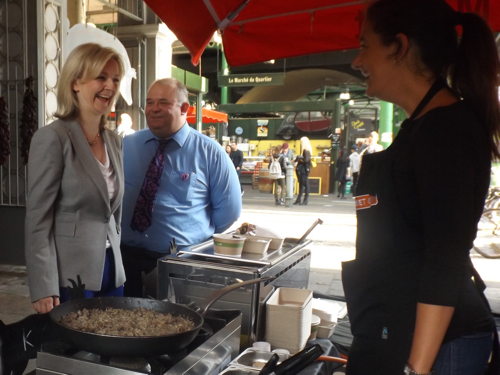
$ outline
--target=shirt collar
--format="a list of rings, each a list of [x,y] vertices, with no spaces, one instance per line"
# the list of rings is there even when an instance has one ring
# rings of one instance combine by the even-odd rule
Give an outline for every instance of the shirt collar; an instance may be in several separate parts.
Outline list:
[[[181,147],[183,146],[188,136],[189,132],[189,126],[187,122],[176,132],[176,133],[169,138],[173,140]],[[149,134],[146,138],[144,143],[148,143],[155,140],[161,139],[157,137],[148,129]]]

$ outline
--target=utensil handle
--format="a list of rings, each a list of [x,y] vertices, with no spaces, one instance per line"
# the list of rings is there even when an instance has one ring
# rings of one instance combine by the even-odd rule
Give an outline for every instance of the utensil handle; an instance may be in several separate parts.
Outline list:
[[[274,370],[279,360],[279,358],[278,354],[274,353],[273,354],[266,364],[265,365],[258,374],[259,375],[267,375],[271,374],[272,370]]]
[[[273,280],[277,277],[274,276],[267,277],[263,277],[244,281],[228,285],[223,288],[212,293],[209,298],[204,307],[201,307],[201,315],[205,315],[208,310],[219,298],[228,293],[234,290],[244,286],[259,283],[264,281],[268,281]]]
[[[312,225],[298,241],[298,243],[301,243],[318,224],[323,224],[323,223],[322,219],[318,218]]]
[[[304,349],[288,359],[283,362],[274,369],[273,375],[295,374],[301,370],[314,361],[322,354],[323,354],[323,350],[319,344],[316,344]]]

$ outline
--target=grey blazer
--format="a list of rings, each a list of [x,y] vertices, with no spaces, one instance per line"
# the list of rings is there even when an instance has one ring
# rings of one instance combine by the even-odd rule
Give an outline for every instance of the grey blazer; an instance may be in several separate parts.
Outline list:
[[[110,202],[106,183],[78,122],[58,120],[35,132],[30,148],[28,167],[28,193],[25,224],[25,252],[31,301],[50,296],[59,296],[59,286],[70,286],[68,279],[76,279],[79,274],[86,289],[98,291],[101,287],[105,259],[106,239],[110,240],[115,262],[115,286],[124,285],[125,275],[119,246],[120,242],[121,206],[124,188],[123,167],[121,151],[121,138],[109,130],[102,132],[109,158],[117,179],[118,190],[114,199]]]

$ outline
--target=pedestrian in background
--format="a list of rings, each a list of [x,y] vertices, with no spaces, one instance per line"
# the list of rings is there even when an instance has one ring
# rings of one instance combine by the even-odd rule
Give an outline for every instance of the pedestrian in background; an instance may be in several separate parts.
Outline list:
[[[335,176],[338,186],[338,190],[337,197],[340,197],[341,199],[345,199],[345,192],[348,174],[349,158],[346,150],[341,150],[336,163]]]
[[[242,196],[243,194],[243,188],[241,182],[241,171],[244,159],[243,153],[242,151],[238,149],[238,147],[236,143],[231,143],[231,151],[229,155],[231,160],[232,161],[238,176],[238,178],[240,182],[240,189]]]
[[[308,179],[311,167],[311,158],[312,150],[309,138],[305,137],[300,138],[301,149],[301,153],[297,156],[295,160],[296,166],[296,173],[299,185],[299,192],[297,197],[293,205],[307,205],[310,190],[309,183]],[[304,193],[304,198],[302,201],[302,196]]]
[[[346,373],[350,375],[383,374],[484,375],[491,355],[495,352],[487,373],[499,375],[497,331],[483,291],[484,286],[469,257],[489,186],[491,158],[500,156],[497,142],[500,137],[498,90],[499,64],[494,37],[484,20],[475,14],[454,11],[444,0],[377,0],[368,5],[360,34],[361,50],[351,65],[367,77],[367,95],[397,104],[409,115],[391,146],[386,151],[364,154],[356,194],[357,224],[356,259],[342,264],[342,278],[353,336]],[[449,142],[450,133],[454,135],[454,143]]]
[[[133,122],[132,124],[132,119],[129,114],[123,112],[120,116],[120,120],[117,129],[117,134],[123,137],[134,133],[136,131],[132,128]]]
[[[269,171],[270,171],[270,175],[273,179],[273,186],[275,201],[275,205],[284,205],[285,203],[286,192],[285,183],[285,173],[286,169],[285,156],[281,153],[282,149],[278,146],[272,149],[271,156],[271,161]]]
[[[289,144],[286,142],[284,142],[281,147],[280,153],[287,159],[284,160],[288,163],[291,163],[294,159],[294,154],[292,149],[290,147],[289,149]]]
[[[369,137],[368,137],[366,145],[361,152],[361,157],[365,154],[369,154],[382,151],[383,150],[383,146],[378,143],[379,137],[378,133],[375,131],[371,131]]]
[[[358,181],[360,166],[360,161],[361,157],[357,151],[356,145],[351,148],[351,153],[349,156],[349,165],[352,181],[351,188],[351,192],[353,196],[353,198],[356,194],[357,181]]]

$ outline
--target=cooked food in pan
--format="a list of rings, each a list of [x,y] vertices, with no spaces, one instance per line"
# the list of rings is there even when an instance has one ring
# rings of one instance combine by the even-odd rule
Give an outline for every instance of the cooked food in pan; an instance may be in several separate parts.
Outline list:
[[[115,308],[97,309],[88,309],[84,308],[75,312],[71,312],[65,315],[61,318],[60,323],[72,329],[89,333],[93,333],[103,335],[144,337],[145,336],[162,336],[186,332],[194,328],[194,322],[189,319],[182,316],[174,315],[141,308],[131,310]]]

